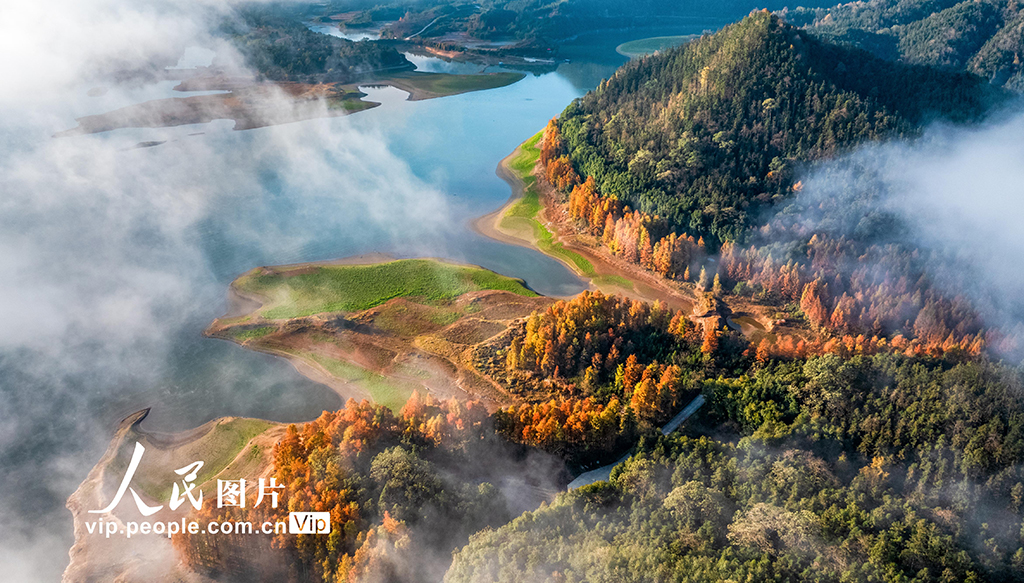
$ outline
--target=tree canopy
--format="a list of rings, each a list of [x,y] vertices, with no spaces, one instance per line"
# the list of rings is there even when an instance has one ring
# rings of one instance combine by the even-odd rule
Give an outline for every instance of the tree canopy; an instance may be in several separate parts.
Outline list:
[[[939,117],[961,122],[979,117],[989,103],[984,81],[971,75],[888,62],[861,51],[823,42],[765,12],[758,12],[720,31],[664,53],[632,61],[591,92],[569,105],[557,121],[568,161],[582,178],[594,177],[599,194],[614,197],[638,211],[667,220],[671,230],[704,238],[711,245],[740,238],[760,217],[761,211],[791,194],[794,172],[802,163],[828,158],[866,140],[914,135],[926,121]]]

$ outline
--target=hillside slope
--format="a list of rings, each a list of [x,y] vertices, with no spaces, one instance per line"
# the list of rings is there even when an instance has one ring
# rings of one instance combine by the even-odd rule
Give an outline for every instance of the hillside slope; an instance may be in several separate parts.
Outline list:
[[[1024,571],[1021,525],[1024,450],[1017,373],[986,363],[962,364],[952,368],[894,354],[843,360],[830,357],[766,368],[737,380],[706,382],[710,403],[697,414],[703,429],[689,421],[684,434],[645,441],[632,457],[612,470],[611,479],[560,495],[556,501],[497,529],[478,532],[454,557],[444,583],[718,581],[848,583],[1017,582]],[[724,433],[732,423],[738,434]]]
[[[569,159],[581,176],[593,176],[602,196],[614,195],[639,211],[666,218],[671,229],[705,237],[711,244],[738,238],[757,217],[761,209],[791,192],[794,168],[801,162],[826,158],[865,140],[914,135],[926,121],[939,117],[962,122],[979,117],[993,96],[986,83],[972,75],[889,62],[856,49],[825,43],[765,12],[758,12],[731,26],[674,50],[628,63],[600,87],[567,107],[558,122]]]
[[[1024,36],[1021,32],[1024,14],[1017,2],[1008,0],[966,0],[958,3],[954,0],[871,0],[867,2],[841,4],[828,8],[801,8],[783,11],[786,19],[794,25],[805,27],[814,34],[829,40],[859,46],[883,58],[969,71],[987,78],[995,84],[1017,90],[1024,89],[1024,73],[1019,56],[1024,49]]]

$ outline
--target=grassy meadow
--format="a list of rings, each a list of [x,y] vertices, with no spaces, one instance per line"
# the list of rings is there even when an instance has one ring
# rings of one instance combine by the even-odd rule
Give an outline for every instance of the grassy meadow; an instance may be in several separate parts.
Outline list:
[[[462,74],[415,72],[402,72],[390,76],[380,81],[410,92],[415,96],[417,91],[427,93],[427,97],[432,96],[446,96],[464,93],[498,88],[513,84],[523,79],[525,74],[513,72],[503,72],[480,74]]]
[[[167,450],[148,448],[136,476],[136,485],[148,496],[163,503],[169,499],[173,482],[181,479],[173,474],[173,469],[184,467],[195,461],[204,461],[198,475],[197,485],[206,484],[229,465],[252,439],[276,424],[268,421],[248,418],[232,418],[220,421],[207,433],[187,444]],[[121,476],[127,468],[132,449],[127,447],[109,468],[113,475]]]
[[[409,259],[369,265],[316,266],[294,274],[257,271],[238,278],[235,284],[243,292],[266,298],[266,304],[259,310],[262,316],[269,319],[286,319],[327,312],[354,312],[368,309],[398,297],[415,297],[430,302],[443,302],[468,292],[483,290],[501,290],[525,296],[537,296],[519,280],[506,277],[482,268],[457,265],[426,259]]]
[[[334,377],[356,384],[368,393],[374,402],[385,406],[397,412],[403,407],[416,387],[412,384],[393,379],[341,360],[313,353],[309,353],[301,355],[319,364]]]

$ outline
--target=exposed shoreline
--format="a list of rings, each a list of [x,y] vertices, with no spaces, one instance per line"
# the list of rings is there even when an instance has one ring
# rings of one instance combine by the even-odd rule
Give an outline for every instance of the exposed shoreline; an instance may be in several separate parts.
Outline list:
[[[497,165],[496,174],[508,183],[512,191],[510,197],[499,209],[471,221],[469,227],[479,234],[504,243],[534,249],[559,261],[587,283],[590,290],[598,290],[606,294],[615,294],[650,303],[659,301],[672,308],[682,310],[697,322],[703,321],[707,315],[697,313],[699,292],[692,285],[666,279],[641,267],[609,254],[594,241],[576,233],[564,211],[556,201],[557,192],[539,175],[539,161],[530,173],[536,180],[533,186],[537,191],[540,208],[533,219],[552,233],[552,241],[563,249],[591,262],[593,273],[583,273],[578,266],[564,257],[541,248],[535,236],[524,237],[503,227],[501,223],[510,209],[525,197],[527,184],[511,165],[513,159],[522,152],[528,140],[518,146]],[[750,339],[759,334],[770,333],[776,325],[769,313],[770,308],[756,304],[742,297],[729,296],[727,301],[722,301],[722,322]],[[627,281],[631,287],[621,286],[620,281]]]
[[[232,342],[244,348],[286,359],[302,376],[327,387],[343,399],[367,400],[398,408],[402,403],[390,405],[373,391],[382,377],[389,385],[430,394],[439,399],[457,398],[479,400],[490,412],[507,403],[510,397],[502,389],[467,365],[462,350],[477,342],[471,342],[461,348],[441,338],[441,350],[431,344],[430,337],[443,333],[448,324],[436,326],[422,338],[370,329],[365,324],[381,312],[409,302],[404,296],[394,297],[372,307],[351,312],[337,311],[267,319],[260,311],[276,301],[241,288],[238,282],[248,276],[259,274],[285,277],[306,274],[319,267],[368,266],[401,261],[431,261],[457,267],[489,271],[479,266],[433,258],[400,259],[386,254],[371,253],[332,260],[258,267],[240,275],[228,288],[228,313],[213,321],[203,332],[205,336]],[[553,300],[529,290],[524,281],[499,275],[502,279],[517,281],[530,296],[516,295],[498,288],[486,288],[462,293],[453,300],[457,303],[474,302],[485,308],[478,313],[458,319],[450,326],[469,326],[487,312],[486,307],[500,305],[514,312],[514,316],[500,316],[498,320],[524,316]],[[335,335],[343,346],[326,346],[310,340],[319,332]],[[370,376],[339,374],[325,358],[358,369]],[[257,337],[245,337],[247,330],[266,330]],[[483,329],[494,324],[489,315]]]
[[[501,229],[500,223],[510,208],[523,198],[526,185],[509,166],[511,160],[521,151],[522,145],[520,145],[498,163],[496,174],[510,185],[512,191],[510,196],[502,206],[494,211],[472,220],[469,225],[473,231],[492,239],[508,244],[537,250],[536,244],[507,233]],[[569,268],[578,273],[575,267],[563,261]]]
[[[177,450],[209,434],[211,429],[234,418],[218,418],[197,428],[174,434],[149,434],[136,428],[149,410],[136,413],[122,421],[107,451],[67,502],[75,521],[75,544],[70,551],[71,562],[64,574],[64,581],[85,580],[99,564],[109,565],[121,575],[151,574],[155,568],[173,572],[178,568],[168,541],[161,540],[155,547],[143,548],[141,542],[87,536],[84,528],[85,508],[102,504],[106,470],[115,461],[122,446],[131,437],[143,439],[160,449]],[[654,275],[637,273],[638,267],[616,265],[618,261],[577,241],[574,235],[565,235],[565,226],[550,216],[554,194],[538,180],[541,207],[535,219],[550,230],[559,243],[593,263],[593,273],[585,274],[574,263],[551,253],[544,253],[560,261],[588,282],[590,288],[629,296],[646,301],[660,300],[674,307],[692,308],[691,298],[656,281]],[[314,359],[287,349],[233,337],[229,332],[233,326],[283,326],[282,320],[265,320],[258,312],[271,300],[240,289],[235,279],[228,289],[228,305],[225,315],[214,320],[204,332],[206,336],[233,342],[243,348],[283,358],[305,377],[328,387],[342,398],[375,400],[371,394],[360,386],[360,380],[345,380],[332,373]],[[447,359],[413,344],[401,360],[408,363],[408,356],[423,360],[424,370],[445,371],[437,377],[419,380],[427,391],[441,397],[455,390],[482,401],[490,412],[502,403],[499,394],[480,384],[487,379],[470,379],[460,368],[458,357]],[[509,163],[522,150],[520,146],[499,162],[496,172],[513,189],[510,198],[498,209],[470,222],[471,228],[482,235],[507,244],[544,251],[532,240],[504,230],[500,224],[509,209],[524,197],[527,185]],[[316,267],[370,265],[400,259],[387,254],[371,253],[329,260],[260,267],[248,271],[270,270],[280,275],[299,274]],[[267,452],[272,445],[270,438],[276,436],[284,425],[276,423],[244,444],[263,443]],[[611,275],[626,278],[633,286],[633,290],[594,280]],[[318,314],[310,317],[286,319],[287,322],[313,327],[326,316]],[[491,290],[466,294],[482,298],[489,296],[505,305],[510,299],[498,295],[506,292]],[[375,371],[394,380],[410,380],[396,370]],[[346,359],[350,365],[365,368],[357,352]],[[265,456],[256,471],[262,472],[268,462]],[[124,544],[132,549],[126,557]],[[468,267],[478,266],[456,263]]]
[[[389,86],[407,92],[407,101],[418,101],[498,88],[513,84],[523,79],[525,74],[508,72],[467,75],[410,71],[401,71],[342,84],[320,82],[256,82],[252,80],[221,76],[184,79],[174,91],[196,91],[223,90],[229,92],[220,94],[177,97],[151,100],[76,119],[77,126],[55,133],[53,137],[69,137],[127,128],[159,128],[206,123],[219,119],[230,119],[235,122],[234,130],[245,130],[309,120],[349,115],[377,107],[380,103],[366,100],[359,87]]]
[[[256,430],[250,433],[230,451],[231,455],[197,486],[208,489],[211,482],[221,476],[255,478],[264,474],[272,462],[273,445],[282,435],[287,424],[256,419],[227,416],[214,419],[194,428],[172,433],[151,432],[138,427],[151,410],[147,407],[122,419],[110,440],[106,451],[64,504],[73,516],[75,542],[68,552],[69,561],[61,580],[67,583],[102,580],[135,581],[177,580],[208,581],[205,577],[185,572],[169,538],[164,536],[124,537],[125,522],[143,519],[171,522],[179,518],[173,511],[164,508],[151,518],[139,514],[130,503],[124,502],[108,514],[90,514],[93,510],[102,508],[111,498],[115,481],[107,474],[114,471],[120,475],[132,440],[145,445],[146,452],[133,483],[147,503],[158,504],[166,500],[156,498],[138,482],[162,481],[170,469],[187,460],[179,459],[192,448],[208,442],[222,447],[221,438],[239,424],[256,424]],[[115,525],[119,533],[109,537],[97,524],[100,519]]]
[[[547,252],[538,245],[535,237],[524,238],[504,228],[501,223],[510,209],[525,196],[526,184],[510,164],[512,159],[522,151],[525,141],[499,162],[495,173],[513,189],[510,197],[499,209],[471,221],[470,228],[479,234],[504,243],[534,249],[559,261],[588,284],[588,289],[617,294],[648,302],[660,301],[673,308],[691,311],[697,303],[696,298],[681,287],[672,285],[653,274],[644,272],[639,266],[634,266],[582,243],[573,235],[566,235],[564,226],[551,215],[553,193],[538,175],[536,185],[539,195],[540,208],[535,219],[553,234],[555,242],[559,243],[567,250],[580,256],[592,264],[594,273],[585,273],[574,263],[559,255]],[[627,280],[633,287],[626,287],[614,282],[618,277]],[[532,173],[536,177],[536,167]]]

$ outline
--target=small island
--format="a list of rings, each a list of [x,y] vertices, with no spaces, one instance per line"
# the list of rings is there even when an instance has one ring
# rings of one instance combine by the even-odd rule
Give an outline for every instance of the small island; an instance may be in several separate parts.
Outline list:
[[[690,41],[700,35],[675,35],[673,36],[662,36],[652,37],[630,41],[621,44],[616,47],[616,52],[622,55],[630,58],[634,58],[646,56],[677,47]]]

